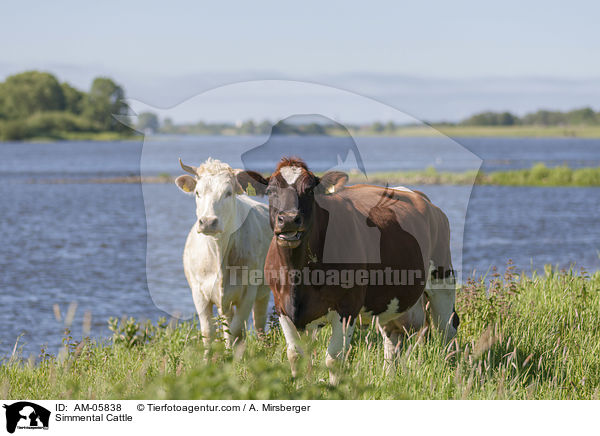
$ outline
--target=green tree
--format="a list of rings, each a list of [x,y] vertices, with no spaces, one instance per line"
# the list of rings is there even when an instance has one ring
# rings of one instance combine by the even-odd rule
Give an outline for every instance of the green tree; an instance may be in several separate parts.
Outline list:
[[[272,124],[267,120],[263,120],[262,122],[258,124],[257,129],[257,134],[269,134],[271,130],[272,126]]]
[[[255,133],[256,128],[255,124],[253,120],[247,120],[242,123],[238,129],[240,134],[244,134],[251,135]]]
[[[465,125],[478,126],[506,126],[513,125],[521,123],[520,122],[519,118],[509,112],[498,113],[489,111],[473,115],[461,123]]]
[[[161,131],[168,133],[170,133],[173,131],[174,125],[173,120],[170,118],[168,117],[163,120]]]
[[[65,100],[62,88],[57,79],[51,74],[37,71],[29,71],[8,77],[2,86],[0,99],[2,106],[1,112],[6,119],[24,119],[37,112],[65,110]]]
[[[572,125],[591,125],[596,124],[596,113],[590,108],[588,107],[570,111],[566,113],[567,122]]]
[[[64,97],[64,103],[65,101],[64,109],[67,111],[78,115],[82,113],[85,95],[86,94],[78,90],[67,83],[63,82],[61,86]]]
[[[6,117],[5,113],[4,94],[4,83],[1,83],[0,81],[0,120],[5,119]]]
[[[155,132],[159,131],[160,125],[158,116],[154,113],[150,112],[143,112],[138,115],[137,129],[142,132],[148,130]]]
[[[504,112],[500,114],[499,113],[498,121],[498,125],[507,126],[509,126],[519,124],[519,118],[509,112]]]
[[[523,124],[532,125],[536,125],[549,126],[566,124],[566,117],[562,112],[556,111],[542,110],[538,110],[537,112],[528,114],[523,117]]]
[[[372,130],[376,133],[381,133],[385,130],[385,126],[380,122],[374,122],[371,127]]]
[[[98,77],[93,82],[89,93],[86,97],[83,111],[83,115],[89,119],[99,124],[102,130],[111,131],[124,131],[128,129],[125,125],[116,120],[112,115],[127,115],[128,108],[124,101],[125,95],[123,88],[107,77]]]

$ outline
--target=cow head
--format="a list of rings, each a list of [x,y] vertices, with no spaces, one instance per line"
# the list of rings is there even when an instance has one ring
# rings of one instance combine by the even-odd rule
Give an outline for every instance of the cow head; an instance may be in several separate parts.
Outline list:
[[[299,246],[306,235],[310,232],[314,219],[315,196],[322,195],[328,195],[340,190],[349,178],[345,173],[337,171],[326,172],[322,177],[315,176],[301,159],[295,158],[282,158],[275,171],[270,177],[266,178],[254,171],[242,171],[237,174],[237,178],[241,186],[251,185],[258,195],[268,195],[269,202],[270,223],[279,246],[287,248],[295,248]]]
[[[230,228],[230,223],[235,216],[235,195],[243,192],[235,176],[234,170],[228,165],[210,158],[199,167],[186,166],[179,160],[182,167],[188,174],[179,176],[174,182],[183,192],[195,195],[197,220],[197,232],[215,236]]]

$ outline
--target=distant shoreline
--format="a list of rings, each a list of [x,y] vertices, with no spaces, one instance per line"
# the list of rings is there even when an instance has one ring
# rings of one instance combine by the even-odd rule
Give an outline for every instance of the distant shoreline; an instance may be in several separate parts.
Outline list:
[[[571,168],[566,166],[548,167],[543,164],[539,163],[531,168],[484,173],[483,171],[445,172],[440,172],[431,167],[425,170],[386,172],[377,172],[370,174],[368,180],[356,174],[349,174],[349,184],[359,184],[363,183],[383,185],[451,185],[464,186],[468,185],[509,186],[558,187],[600,187],[600,167]],[[33,183],[68,184],[134,184],[138,183],[161,184],[173,183],[175,178],[168,173],[156,176],[130,176],[106,178],[74,179],[59,179],[44,181],[29,181]]]
[[[444,135],[451,138],[472,137],[534,138],[575,138],[600,139],[600,126],[559,127],[555,126],[542,127],[528,126],[460,126],[440,125],[424,126],[401,126],[392,132],[377,134],[352,128],[348,129],[351,135],[358,137],[431,137]],[[50,143],[64,141],[135,141],[145,138],[142,134],[125,135],[113,132],[84,133],[80,132],[66,132],[50,137],[46,136],[34,137],[24,140],[0,141],[0,144],[7,142],[16,143]],[[192,134],[186,135],[163,133],[158,133],[155,137],[166,136],[221,136],[225,137],[244,136],[265,136],[263,135],[243,135],[233,132],[226,132],[218,134]],[[348,131],[339,131],[332,129],[327,134],[317,135],[283,134],[280,136],[322,136],[331,137],[348,136]]]
[[[99,142],[122,141],[132,141],[144,139],[142,134],[123,134],[115,132],[69,132],[48,136],[36,136],[21,140],[12,140],[0,141],[0,146],[4,143],[52,143],[68,141],[90,141]]]

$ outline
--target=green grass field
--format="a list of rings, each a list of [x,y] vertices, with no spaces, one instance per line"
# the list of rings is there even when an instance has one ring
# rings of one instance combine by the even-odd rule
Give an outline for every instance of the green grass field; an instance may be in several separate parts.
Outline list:
[[[447,172],[439,171],[432,167],[422,170],[382,172],[370,173],[368,179],[362,175],[354,173],[349,173],[349,184],[355,184],[364,183],[380,185],[403,185],[407,186],[422,185],[473,185],[520,186],[555,187],[600,187],[600,167],[571,168],[567,166],[548,167],[542,163],[538,163],[527,169],[511,170],[486,173],[482,171]],[[59,179],[52,182],[56,183],[167,183],[174,183],[174,177],[167,173],[162,173],[157,176],[141,178],[137,176],[91,179]],[[317,173],[320,177],[323,173]]]
[[[452,138],[471,137],[503,137],[526,138],[530,137],[549,138],[577,137],[582,138],[600,138],[600,126],[586,125],[568,126],[471,126],[438,124],[430,126],[425,124],[417,126],[398,126],[393,130],[387,130],[380,132],[375,132],[368,128],[351,128],[342,130],[333,128],[328,130],[327,136],[347,136],[349,131],[353,136],[419,137],[447,136]],[[139,134],[128,135],[111,132],[89,132],[59,131],[49,135],[29,135],[24,141],[45,142],[64,140],[94,140],[101,141],[124,140],[140,140]],[[235,136],[239,135],[235,128],[222,130],[219,135],[226,136]]]
[[[542,163],[537,163],[530,168],[516,170],[498,171],[486,173],[473,171],[457,172],[440,172],[433,168],[417,171],[382,172],[370,174],[368,181],[356,175],[350,174],[350,183],[363,183],[399,185],[468,185],[472,184],[481,185],[511,186],[566,187],[595,187],[600,186],[600,167],[571,168],[567,166],[548,167]]]
[[[250,333],[243,353],[225,350],[221,341],[217,342],[206,360],[196,323],[188,322],[140,326],[134,321],[111,325],[116,334],[111,342],[100,344],[85,340],[77,343],[67,336],[65,349],[58,357],[45,355],[36,363],[13,357],[0,365],[0,397],[6,399],[88,398],[93,399],[124,398],[185,399],[542,399],[597,399],[600,395],[600,271],[592,275],[570,271],[557,273],[548,268],[545,275],[515,276],[509,268],[503,277],[496,275],[487,286],[481,281],[469,280],[458,292],[457,310],[461,318],[458,336],[448,346],[442,346],[439,337],[424,330],[409,337],[400,347],[398,361],[388,375],[384,372],[382,341],[373,328],[357,329],[339,387],[326,384],[327,372],[323,364],[328,328],[322,330],[308,353],[313,362],[296,380],[291,378],[282,334],[276,324],[263,339]]]
[[[355,136],[378,136],[401,137],[428,137],[445,135],[452,138],[469,137],[538,137],[542,138],[561,137],[600,138],[600,126],[588,125],[554,126],[519,125],[513,126],[475,126],[440,124],[433,124],[430,126],[426,125],[408,126],[398,126],[393,130],[387,129],[381,132],[375,132],[370,128],[349,128],[350,133]],[[347,136],[346,130],[337,129],[329,129],[328,134],[332,136]]]
[[[600,126],[496,126],[450,126],[434,125],[433,127],[442,133],[450,137],[548,137],[567,137],[596,138],[600,137]]]

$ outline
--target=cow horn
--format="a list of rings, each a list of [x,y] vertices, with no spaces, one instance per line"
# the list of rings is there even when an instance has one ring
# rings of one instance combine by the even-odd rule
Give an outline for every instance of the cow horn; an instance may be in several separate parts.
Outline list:
[[[195,176],[197,175],[197,168],[192,166],[184,165],[180,157],[179,159],[179,162],[183,170]]]

